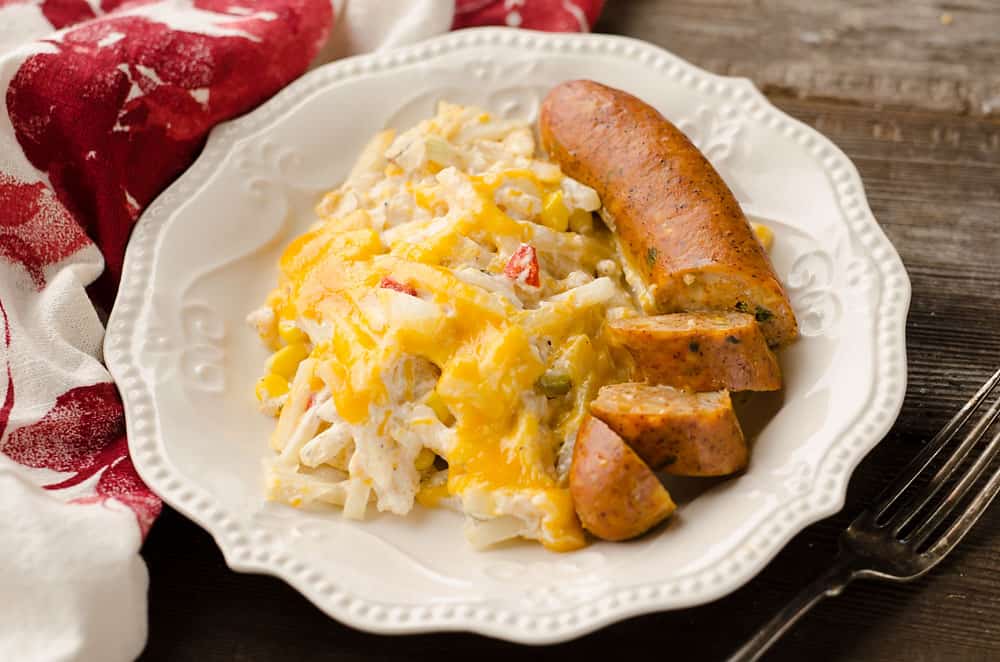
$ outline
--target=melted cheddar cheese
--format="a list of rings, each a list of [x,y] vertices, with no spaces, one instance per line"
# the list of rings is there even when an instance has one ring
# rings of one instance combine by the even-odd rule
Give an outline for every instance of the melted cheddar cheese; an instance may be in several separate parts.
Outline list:
[[[401,134],[385,130],[371,141],[345,183],[325,197],[317,209],[320,220],[288,246],[280,260],[278,286],[250,319],[274,353],[256,390],[263,409],[279,418],[270,443],[276,456],[268,462],[268,497],[297,506],[319,501],[343,506],[346,516],[362,517],[370,501],[379,509],[405,515],[415,504],[456,508],[467,516],[466,535],[479,547],[513,536],[535,539],[553,550],[574,550],[585,541],[565,483],[572,443],[587,405],[601,385],[623,378],[622,358],[612,353],[604,334],[604,319],[637,314],[610,234],[591,214],[601,206],[596,194],[537,156],[531,128],[518,122],[497,120],[478,109],[442,104],[436,116]]]

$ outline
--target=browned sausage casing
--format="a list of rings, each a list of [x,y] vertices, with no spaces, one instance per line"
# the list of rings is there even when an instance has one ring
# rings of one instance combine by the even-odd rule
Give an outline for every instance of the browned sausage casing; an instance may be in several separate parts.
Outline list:
[[[651,383],[698,391],[771,391],[780,389],[782,384],[780,368],[775,355],[769,348],[759,326],[750,314],[728,312],[679,313],[615,320],[607,323],[611,339],[627,349],[634,359],[642,378]]]
[[[587,416],[582,423],[577,436],[569,477],[569,486],[575,509],[584,527],[597,537],[611,541],[625,540],[640,535],[670,515],[676,507],[666,490],[653,472],[620,437],[601,421]]]
[[[791,306],[769,260],[730,189],[707,160],[685,135],[652,107],[628,93],[590,81],[578,80],[557,85],[548,95],[541,108],[539,124],[543,146],[568,175],[594,188],[602,198],[607,216],[620,239],[625,257],[650,286],[659,312],[734,310],[754,314],[771,346],[784,345],[797,337],[797,324]]]
[[[617,384],[601,388],[596,399],[590,405],[591,413],[604,422],[626,442],[653,469],[684,476],[723,476],[742,470],[748,463],[748,447],[732,406],[729,392],[693,393],[666,386],[652,386],[644,384]]]

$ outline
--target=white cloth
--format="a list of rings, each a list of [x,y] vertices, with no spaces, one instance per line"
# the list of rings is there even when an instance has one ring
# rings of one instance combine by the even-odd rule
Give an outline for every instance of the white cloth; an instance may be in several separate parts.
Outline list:
[[[13,661],[130,660],[144,648],[147,632],[146,607],[148,576],[146,566],[138,554],[141,538],[133,513],[125,507],[114,509],[100,504],[68,506],[16,475],[11,466],[0,466],[0,598],[0,659]]]
[[[342,57],[410,44],[448,31],[452,24],[455,6],[453,0],[333,0],[336,19],[329,41],[317,58],[318,65]]]

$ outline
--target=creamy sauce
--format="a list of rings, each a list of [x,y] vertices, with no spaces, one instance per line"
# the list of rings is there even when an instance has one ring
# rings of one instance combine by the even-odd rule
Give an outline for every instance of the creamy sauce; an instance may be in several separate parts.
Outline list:
[[[319,222],[289,245],[280,261],[279,285],[250,321],[275,353],[257,390],[263,409],[279,416],[272,442],[276,456],[268,461],[268,497],[297,506],[320,502],[343,506],[346,516],[363,517],[369,501],[382,511],[405,515],[415,504],[454,507],[467,515],[466,535],[476,547],[518,536],[534,539],[555,550],[575,549],[584,541],[565,483],[565,443],[571,440],[599,386],[623,378],[604,336],[604,319],[638,314],[611,233],[591,216],[601,205],[596,193],[537,156],[530,126],[495,119],[478,109],[442,104],[437,115],[405,133],[382,132],[370,142],[348,180],[319,203]]]

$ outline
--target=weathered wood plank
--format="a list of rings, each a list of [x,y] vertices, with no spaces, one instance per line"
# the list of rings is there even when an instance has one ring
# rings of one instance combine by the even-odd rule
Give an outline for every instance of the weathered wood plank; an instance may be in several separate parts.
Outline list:
[[[637,37],[662,45],[698,65],[715,72],[748,77],[769,94],[849,101],[873,107],[920,108],[971,116],[1000,116],[1000,14],[996,0],[853,0],[632,0],[614,3],[596,29]]]

